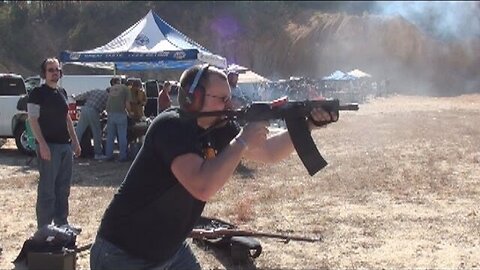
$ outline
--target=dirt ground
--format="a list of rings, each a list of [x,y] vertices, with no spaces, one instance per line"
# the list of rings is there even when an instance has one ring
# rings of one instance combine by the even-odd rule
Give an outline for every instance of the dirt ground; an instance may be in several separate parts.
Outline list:
[[[480,127],[480,94],[447,98],[400,96],[374,100],[360,106],[359,112],[342,112],[339,122],[313,132],[314,139],[329,165],[313,177],[309,176],[296,154],[275,165],[256,164],[244,161],[231,181],[207,205],[204,215],[219,218],[237,224],[242,228],[266,232],[301,235],[308,237],[323,237],[323,242],[309,243],[291,241],[287,245],[274,239],[258,238],[263,246],[262,255],[247,265],[234,265],[225,252],[192,245],[204,269],[319,269],[398,268],[480,269]],[[28,157],[19,154],[10,139],[0,150],[0,246],[3,250],[0,259],[0,269],[14,269],[12,262],[18,254],[23,243],[35,230],[35,210],[37,172],[34,161],[28,166]],[[73,184],[70,198],[71,208],[70,222],[83,226],[83,232],[77,239],[79,246],[93,241],[102,214],[129,167],[128,163],[106,163],[78,158],[75,162]],[[77,269],[89,269],[89,251],[78,254]]]

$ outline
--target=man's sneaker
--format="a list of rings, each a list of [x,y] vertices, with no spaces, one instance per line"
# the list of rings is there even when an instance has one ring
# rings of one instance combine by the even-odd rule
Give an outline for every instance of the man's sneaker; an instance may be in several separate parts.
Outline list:
[[[59,227],[59,228],[69,230],[76,234],[77,235],[78,235],[82,232],[82,228],[74,225],[69,224],[65,224],[60,226]]]
[[[97,160],[105,160],[106,158],[106,156],[105,155],[101,155],[95,154],[94,159]]]

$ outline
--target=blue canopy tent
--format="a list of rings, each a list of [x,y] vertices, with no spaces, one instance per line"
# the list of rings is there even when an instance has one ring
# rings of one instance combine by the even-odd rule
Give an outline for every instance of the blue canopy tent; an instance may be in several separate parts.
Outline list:
[[[151,10],[148,14],[106,45],[90,50],[74,52],[70,51],[62,51],[59,58],[62,64],[72,64],[81,65],[98,68],[104,68],[125,71],[138,71],[162,69],[185,69],[198,63],[207,63],[222,68],[227,68],[227,62],[225,58],[212,53],[171,26],[167,23]]]

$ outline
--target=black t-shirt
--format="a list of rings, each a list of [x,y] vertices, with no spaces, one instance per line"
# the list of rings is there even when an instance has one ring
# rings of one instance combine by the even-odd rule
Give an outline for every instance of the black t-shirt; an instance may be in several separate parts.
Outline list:
[[[194,227],[204,208],[205,202],[197,199],[191,195],[175,177],[171,170],[171,163],[178,156],[189,153],[195,153],[205,158],[206,149],[210,147],[220,153],[238,133],[240,129],[237,123],[229,122],[222,127],[213,129],[205,135],[206,131],[198,126],[195,119],[187,116],[184,112],[177,108],[173,108],[165,111],[155,118],[147,131],[144,143],[120,187],[103,216],[98,235],[132,255],[156,263],[162,262],[173,256]]]
[[[36,104],[40,106],[40,114],[38,121],[44,138],[47,143],[54,143],[65,144],[70,142],[70,137],[68,132],[66,119],[68,110],[67,92],[62,88],[54,89],[45,84],[33,89],[29,95],[28,99],[28,103]]]

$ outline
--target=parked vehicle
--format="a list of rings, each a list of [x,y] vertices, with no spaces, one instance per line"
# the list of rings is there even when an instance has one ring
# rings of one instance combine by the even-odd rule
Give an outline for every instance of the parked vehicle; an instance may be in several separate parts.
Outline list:
[[[114,77],[114,75],[63,75],[61,79],[59,80],[58,85],[66,90],[69,96],[73,95],[77,95],[84,92],[94,89],[105,89],[110,86],[110,79]],[[25,78],[25,85],[28,92],[45,81],[41,77],[37,75]],[[119,76],[124,79],[126,76]]]
[[[22,76],[17,74],[9,74],[0,74],[0,138],[15,138],[16,145],[18,150],[25,154],[34,155],[35,151],[31,146],[31,138],[26,131],[26,125],[25,123],[28,117],[26,109],[26,102],[28,93],[36,87],[39,86],[42,81],[39,76],[28,77],[28,89]],[[74,102],[69,102],[69,113],[73,121],[77,120],[78,113]],[[22,99],[22,102],[18,102]]]
[[[77,95],[88,91],[94,89],[105,89],[109,87],[111,78],[113,78],[113,75],[63,75],[61,79],[59,80],[58,85],[66,90],[68,95]]]
[[[119,77],[123,80],[127,79],[125,75],[117,76],[119,75],[63,75],[61,79],[59,80],[58,85],[64,88],[69,96],[75,96],[88,91],[95,89],[107,89],[110,85],[110,80],[114,77]]]
[[[17,109],[17,104],[21,97],[24,97],[27,93],[24,81],[22,76],[17,74],[10,73],[8,74],[0,74],[0,138],[15,138],[17,148],[22,152],[27,153],[31,153],[32,151],[28,149],[27,141],[25,135],[25,121],[27,118],[27,114],[26,110],[21,110]]]
[[[44,81],[39,75],[35,76],[27,77],[25,80],[24,79],[27,92],[28,93],[36,87],[40,86],[43,82]]]

